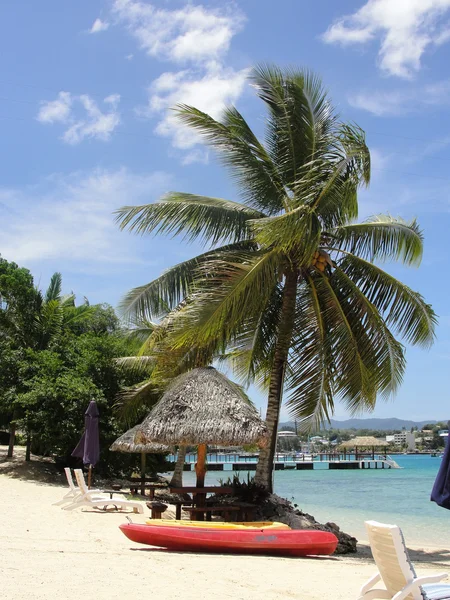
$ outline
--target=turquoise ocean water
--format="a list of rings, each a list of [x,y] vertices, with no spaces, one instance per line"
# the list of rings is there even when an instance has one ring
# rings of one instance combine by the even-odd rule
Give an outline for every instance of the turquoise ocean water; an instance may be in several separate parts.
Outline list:
[[[276,471],[274,480],[275,492],[295,502],[302,511],[312,514],[319,522],[334,521],[345,531],[362,540],[366,539],[363,522],[372,519],[401,526],[408,542],[413,545],[448,547],[450,542],[450,511],[439,507],[429,499],[431,491],[441,460],[425,455],[401,455],[393,457],[402,469],[366,470],[334,470],[316,469],[312,471],[298,471],[294,470]],[[207,473],[207,484],[216,484],[218,479],[224,479],[232,475],[231,471]],[[194,484],[196,474],[187,471],[184,475],[185,485]],[[240,472],[241,479],[246,479],[248,472]]]

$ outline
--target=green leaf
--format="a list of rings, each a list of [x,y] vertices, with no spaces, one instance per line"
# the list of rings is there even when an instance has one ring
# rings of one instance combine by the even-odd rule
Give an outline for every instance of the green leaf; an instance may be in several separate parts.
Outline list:
[[[266,150],[256,137],[240,113],[233,107],[225,109],[223,113],[222,121],[217,121],[208,115],[191,106],[183,105],[178,105],[175,110],[181,122],[199,132],[209,145],[218,151],[220,160],[230,169],[231,175],[238,185],[246,202],[250,205],[269,214],[277,213],[285,207],[286,193],[276,166],[272,161]]]
[[[123,316],[132,321],[157,318],[178,306],[191,292],[193,283],[198,274],[198,270],[202,264],[212,259],[220,257],[229,253],[244,251],[253,248],[255,243],[244,241],[236,244],[232,244],[211,250],[194,258],[183,262],[170,268],[159,277],[148,284],[132,289],[120,303],[119,308]]]
[[[121,229],[127,229],[139,234],[157,233],[170,234],[174,236],[181,234],[189,241],[199,238],[213,245],[223,241],[238,242],[248,238],[250,231],[247,223],[249,219],[262,218],[265,214],[241,204],[222,199],[177,192],[172,192],[164,197],[160,202],[141,206],[129,207],[123,207],[116,212],[116,219],[119,223]]]
[[[341,226],[331,231],[332,239],[331,244],[341,249],[370,260],[399,260],[408,265],[419,265],[422,259],[423,245],[423,235],[415,219],[409,222],[386,215],[377,215],[362,223],[353,224]]]
[[[361,291],[385,318],[387,326],[391,327],[409,343],[428,347],[433,343],[437,318],[431,306],[427,304],[419,293],[412,290],[401,282],[378,267],[363,259],[352,254],[347,254],[338,262],[339,266]]]

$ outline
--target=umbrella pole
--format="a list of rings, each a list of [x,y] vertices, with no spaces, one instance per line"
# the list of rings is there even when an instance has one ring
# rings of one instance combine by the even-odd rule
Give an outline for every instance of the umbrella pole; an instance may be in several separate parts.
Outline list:
[[[92,466],[93,465],[89,464],[88,473],[88,489],[91,489],[92,477]]]
[[[144,497],[145,495],[145,484],[146,464],[146,453],[142,452],[141,455],[141,493]]]
[[[200,444],[198,447],[197,458],[197,462],[195,466],[195,470],[197,478],[197,482],[196,487],[200,488],[204,487],[205,476],[206,472],[206,460],[207,448],[206,444]]]

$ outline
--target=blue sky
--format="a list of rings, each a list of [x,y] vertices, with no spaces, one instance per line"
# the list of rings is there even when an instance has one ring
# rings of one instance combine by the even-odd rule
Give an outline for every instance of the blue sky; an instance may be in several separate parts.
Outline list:
[[[355,121],[366,130],[373,163],[371,187],[360,194],[361,218],[381,212],[418,219],[425,233],[425,255],[420,269],[386,268],[425,295],[441,318],[436,342],[432,350],[408,349],[408,366],[404,384],[394,402],[378,404],[373,417],[449,418],[450,329],[448,243],[450,232],[450,115],[450,0],[297,0],[188,3],[171,0],[150,3],[136,0],[81,0],[77,2],[37,3],[33,0],[20,0],[0,5],[0,175],[0,254],[30,269],[39,285],[46,286],[53,271],[62,271],[65,290],[95,302],[107,302],[115,306],[128,289],[152,280],[169,266],[195,254],[201,247],[163,238],[138,238],[116,229],[112,212],[121,206],[153,202],[168,189],[236,199],[239,194],[212,154],[190,133],[173,121],[168,107],[183,101],[217,116],[224,104],[236,104],[258,134],[263,130],[264,111],[246,80],[249,67],[261,61],[285,66],[306,66],[320,73],[343,118]],[[263,395],[251,390],[257,405],[264,405]],[[340,405],[335,413],[339,419],[348,416]]]

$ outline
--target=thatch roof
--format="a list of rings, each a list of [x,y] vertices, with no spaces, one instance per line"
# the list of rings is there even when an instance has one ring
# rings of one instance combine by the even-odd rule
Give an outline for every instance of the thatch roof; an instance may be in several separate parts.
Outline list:
[[[126,432],[113,443],[110,448],[111,451],[117,451],[133,453],[163,453],[171,450],[165,445],[157,443],[135,443],[135,438],[141,426],[141,423]]]
[[[149,440],[166,444],[194,445],[205,444],[219,444],[227,446],[255,443],[262,445],[266,443],[268,431],[265,424],[240,388],[212,367],[195,369],[176,378],[143,422],[135,441]]]
[[[350,448],[363,447],[367,448],[378,447],[385,447],[389,445],[388,441],[370,436],[359,436],[344,442],[339,446],[342,448]]]

